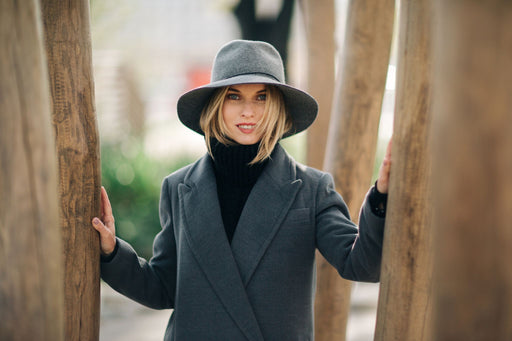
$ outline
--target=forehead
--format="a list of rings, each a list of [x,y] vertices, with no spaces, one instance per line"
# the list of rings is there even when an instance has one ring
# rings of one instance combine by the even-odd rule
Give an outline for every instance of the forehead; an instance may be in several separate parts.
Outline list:
[[[266,90],[266,88],[265,84],[259,84],[261,83],[254,84],[250,83],[248,84],[241,84],[233,85],[229,86],[229,89],[241,92],[245,92],[250,93],[258,92]]]

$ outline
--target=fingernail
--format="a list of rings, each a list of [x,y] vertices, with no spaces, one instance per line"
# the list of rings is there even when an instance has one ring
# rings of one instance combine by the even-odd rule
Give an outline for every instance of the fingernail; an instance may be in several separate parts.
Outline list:
[[[94,218],[93,220],[93,224],[98,225],[100,222],[101,221],[97,218]]]

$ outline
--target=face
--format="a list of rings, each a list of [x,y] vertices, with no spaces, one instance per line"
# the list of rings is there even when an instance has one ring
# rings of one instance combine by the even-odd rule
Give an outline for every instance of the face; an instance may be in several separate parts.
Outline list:
[[[254,144],[260,141],[263,134],[256,129],[261,121],[264,113],[266,100],[266,88],[264,84],[243,84],[230,86],[223,103],[222,116],[227,129],[228,137],[240,144],[247,145]]]

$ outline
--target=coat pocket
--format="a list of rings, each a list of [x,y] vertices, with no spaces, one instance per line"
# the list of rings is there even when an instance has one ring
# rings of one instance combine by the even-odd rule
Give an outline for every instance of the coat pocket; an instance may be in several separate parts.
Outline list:
[[[303,208],[299,209],[291,209],[283,222],[275,241],[275,245],[280,252],[284,254],[291,254],[295,257],[299,256],[309,255],[311,251],[315,249],[315,240],[314,225],[312,222],[311,213],[311,208]]]
[[[286,226],[291,225],[289,226],[298,225],[309,225],[311,220],[310,215],[310,208],[301,208],[297,209],[291,209],[283,222],[283,227]]]

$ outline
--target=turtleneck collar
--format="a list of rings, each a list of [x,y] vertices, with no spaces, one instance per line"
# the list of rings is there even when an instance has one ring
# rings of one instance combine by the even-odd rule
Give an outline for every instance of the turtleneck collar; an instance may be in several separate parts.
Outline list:
[[[230,145],[225,145],[213,138],[211,140],[211,149],[216,176],[218,181],[237,186],[250,185],[254,184],[267,164],[269,159],[264,160],[253,165],[248,164],[254,159],[258,152],[259,147],[259,143],[248,145],[242,145],[237,143]]]

